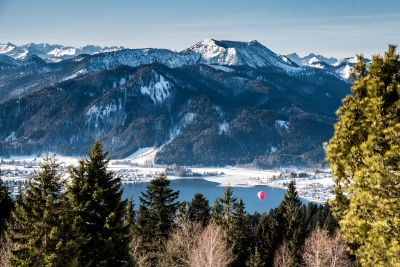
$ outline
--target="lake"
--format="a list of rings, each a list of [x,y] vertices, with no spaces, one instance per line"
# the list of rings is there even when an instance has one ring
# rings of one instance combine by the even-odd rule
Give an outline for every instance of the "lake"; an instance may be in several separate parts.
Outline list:
[[[264,211],[269,212],[269,210],[278,206],[281,201],[286,190],[278,188],[275,188],[264,185],[256,185],[258,186],[246,187],[233,187],[233,196],[237,196],[239,200],[241,197],[245,205],[245,210],[252,215],[255,212],[263,213]],[[202,179],[176,179],[171,180],[170,187],[175,191],[180,191],[178,200],[181,201],[186,200],[190,201],[194,196],[194,194],[198,192],[203,194],[209,201],[210,208],[213,206],[216,197],[223,197],[225,187],[213,182]],[[141,191],[145,192],[147,188],[148,182],[142,182],[144,183],[126,184],[123,185],[124,191],[123,197],[128,198],[131,194],[135,203],[135,209],[138,209],[140,203],[138,197]],[[266,192],[266,196],[263,201],[260,201],[257,194],[260,190]],[[303,203],[307,204],[308,200],[302,199]]]

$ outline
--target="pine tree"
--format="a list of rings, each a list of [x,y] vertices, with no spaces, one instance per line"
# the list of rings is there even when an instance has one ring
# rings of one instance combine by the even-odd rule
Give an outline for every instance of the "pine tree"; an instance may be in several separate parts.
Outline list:
[[[262,259],[261,254],[259,251],[258,246],[256,246],[253,253],[251,253],[251,254],[246,262],[245,266],[248,267],[263,267],[265,266],[265,262]]]
[[[188,209],[189,219],[192,221],[202,222],[203,226],[207,225],[208,222],[210,218],[210,213],[211,209],[209,205],[209,202],[202,193],[195,193],[194,197],[188,205]]]
[[[334,136],[330,141],[326,153],[332,172],[335,184],[336,201],[332,202],[334,213],[339,222],[344,239],[352,245],[353,251],[362,266],[397,266],[400,261],[400,192],[399,188],[400,180],[400,111],[400,56],[396,52],[396,46],[390,45],[384,56],[374,55],[368,71],[362,55],[358,56],[358,62],[352,75],[355,80],[351,89],[353,93],[344,99],[342,107],[337,111],[338,121],[335,126]]]
[[[256,238],[257,242],[256,246],[258,249],[260,255],[261,261],[264,265],[261,266],[272,266],[273,262],[273,257],[275,250],[279,244],[278,239],[279,232],[277,228],[278,225],[275,226],[274,223],[275,222],[273,218],[274,212],[272,209],[268,214],[264,212],[257,225],[256,230]]]
[[[130,224],[123,223],[126,215],[127,201],[121,199],[123,191],[120,179],[111,171],[107,171],[108,162],[107,153],[103,153],[102,147],[99,141],[95,141],[88,158],[79,160],[79,167],[70,167],[69,172],[71,180],[71,184],[67,186],[67,192],[69,199],[69,203],[74,216],[74,228],[79,230],[79,237],[82,241],[80,244],[80,248],[83,252],[79,258],[79,262],[80,266],[133,266],[129,251],[129,244],[131,240]]]
[[[250,244],[250,240],[252,237],[250,222],[246,212],[244,203],[240,197],[239,202],[234,205],[234,210],[232,214],[232,219],[231,226],[229,230],[229,236],[228,240],[234,245],[234,252],[237,257],[235,261],[232,266],[236,266],[240,267],[244,266],[250,254],[250,249],[249,251]]]
[[[299,199],[293,180],[288,185],[287,193],[285,193],[284,197],[277,209],[277,213],[275,216],[275,223],[279,225],[279,231],[283,239],[287,241],[289,252],[291,257],[290,262],[290,267],[299,266],[301,257],[301,249],[305,238],[304,233],[304,224],[303,217],[301,213],[301,206],[302,204],[300,198]]]
[[[0,236],[1,238],[6,227],[6,223],[10,216],[12,207],[13,207],[13,201],[11,197],[11,194],[8,187],[3,181],[1,178],[1,169],[0,172]]]
[[[247,214],[244,209],[245,207],[241,198],[238,203],[237,197],[233,196],[233,189],[229,186],[225,189],[223,198],[217,197],[213,208],[212,217],[213,221],[221,227],[223,231],[225,239],[230,246],[234,246],[234,253],[239,257],[234,261],[233,266],[244,266],[247,259],[250,253],[248,249],[250,242],[251,233],[250,222],[247,217]]]
[[[170,181],[163,173],[157,177],[151,180],[147,188],[146,192],[141,192],[141,196],[139,196],[140,203],[137,218],[137,223],[136,228],[144,243],[150,250],[155,250],[154,245],[155,243],[167,238],[169,233],[175,222],[176,214],[180,204],[177,200],[180,191],[174,191],[169,187]]]
[[[22,195],[16,203],[15,208],[12,214],[6,236],[10,245],[9,261],[12,266],[78,266],[76,260],[79,250],[76,245],[75,241],[69,238],[72,231],[69,224],[69,214],[67,211],[65,196],[63,192],[63,181],[61,180],[62,174],[57,172],[59,165],[55,156],[51,157],[46,155],[40,171],[36,174],[28,179],[28,183],[25,192],[21,192]]]

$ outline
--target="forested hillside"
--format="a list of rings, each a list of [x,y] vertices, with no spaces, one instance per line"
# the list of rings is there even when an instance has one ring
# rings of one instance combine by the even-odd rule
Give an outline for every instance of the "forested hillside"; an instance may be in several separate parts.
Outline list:
[[[29,178],[26,190],[21,192],[16,199],[12,200],[7,189],[0,180],[1,219],[2,225],[0,248],[0,266],[186,266],[298,266],[302,264],[313,267],[313,262],[323,259],[323,263],[331,266],[334,257],[336,266],[350,266],[352,260],[345,251],[346,245],[340,237],[337,222],[333,219],[329,205],[320,205],[312,203],[303,206],[298,196],[293,182],[289,183],[287,192],[278,207],[262,214],[249,214],[245,212],[245,203],[234,194],[234,189],[227,186],[224,195],[208,201],[201,193],[196,193],[190,201],[177,202],[179,192],[170,188],[168,178],[163,174],[153,179],[139,198],[139,203],[133,203],[132,199],[123,200],[120,179],[111,172],[106,170],[108,159],[100,143],[96,141],[88,157],[80,161],[78,166],[69,168],[69,183],[65,181],[57,170],[59,165],[55,156],[46,156],[40,172]],[[315,250],[320,244],[324,244],[321,249]]]

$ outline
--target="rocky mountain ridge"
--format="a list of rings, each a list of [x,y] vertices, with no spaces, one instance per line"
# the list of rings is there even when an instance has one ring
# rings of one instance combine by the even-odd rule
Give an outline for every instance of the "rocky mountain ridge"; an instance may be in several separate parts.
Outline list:
[[[333,133],[334,113],[349,90],[350,84],[333,73],[323,69],[300,67],[285,56],[278,55],[255,41],[243,42],[205,40],[182,52],[175,52],[164,49],[123,49],[89,55],[84,54],[57,62],[49,63],[33,55],[17,65],[3,56],[0,61],[12,67],[0,72],[0,93],[3,97],[0,101],[0,156],[38,153],[46,150],[65,155],[84,155],[94,139],[100,139],[113,158],[125,158],[140,148],[153,146],[161,148],[155,159],[155,164],[205,165],[210,166],[249,163],[266,168],[285,166],[305,166],[324,163],[323,142],[328,140]]]

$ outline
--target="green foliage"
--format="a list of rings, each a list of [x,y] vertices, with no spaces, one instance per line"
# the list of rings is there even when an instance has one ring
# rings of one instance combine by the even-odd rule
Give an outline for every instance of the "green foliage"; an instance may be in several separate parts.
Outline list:
[[[164,174],[162,174],[151,180],[147,188],[146,192],[141,192],[141,196],[139,196],[140,203],[137,218],[137,232],[141,235],[143,242],[149,246],[153,245],[155,243],[167,238],[170,230],[173,226],[175,221],[178,208],[180,204],[176,200],[179,195],[179,191],[173,191],[169,186],[170,182]]]
[[[50,157],[47,154],[39,172],[28,179],[28,183],[25,192],[21,192],[22,195],[16,203],[15,208],[12,214],[6,236],[10,245],[10,256],[9,261],[12,266],[78,266],[76,258],[79,254],[79,250],[75,242],[69,235],[73,231],[70,227],[70,218],[63,191],[61,176],[57,171],[59,165],[55,156]]]
[[[124,223],[127,210],[127,200],[121,200],[122,192],[120,178],[115,176],[114,173],[106,169],[108,164],[107,153],[103,153],[102,147],[99,141],[95,141],[88,159],[80,159],[78,167],[70,167],[69,172],[71,179],[71,185],[67,185],[68,200],[74,216],[73,227],[79,231],[77,238],[82,241],[80,243],[80,248],[83,252],[79,258],[79,262],[81,266],[132,266],[132,261],[129,252],[129,244],[131,239],[130,224]],[[128,215],[130,219],[132,221],[132,215]]]
[[[208,223],[211,215],[210,214],[211,209],[209,205],[209,202],[202,193],[195,193],[194,197],[191,201],[186,203],[187,205],[187,218],[191,221],[201,222],[202,226],[206,226]]]
[[[246,262],[245,266],[248,267],[261,267],[265,266],[265,265],[260,254],[258,247],[256,246],[253,253],[251,253],[251,254]]]
[[[245,263],[250,252],[249,249],[251,234],[251,227],[249,218],[244,210],[245,206],[241,198],[238,202],[237,197],[233,196],[233,189],[228,185],[225,190],[224,195],[222,198],[217,197],[212,212],[212,220],[221,227],[224,233],[224,237],[228,244],[234,246],[234,252],[237,257],[232,266],[244,266]]]
[[[335,215],[339,222],[343,236],[347,242],[351,243],[352,251],[362,266],[397,266],[400,261],[400,204],[399,200],[400,168],[400,111],[400,61],[394,45],[390,45],[384,56],[374,55],[368,71],[362,55],[358,56],[358,63],[353,74],[355,81],[352,87],[352,95],[347,96],[343,101],[343,106],[336,112],[339,119],[335,126],[334,136],[330,141],[326,153],[334,177],[336,200],[332,202]]]
[[[290,266],[299,266],[300,262],[301,254],[301,249],[305,238],[304,231],[304,224],[303,217],[301,211],[301,207],[302,203],[298,195],[293,181],[290,181],[288,185],[287,192],[284,197],[277,209],[277,213],[274,219],[276,220],[279,225],[279,230],[282,238],[288,242],[289,251],[291,259],[290,260]]]

